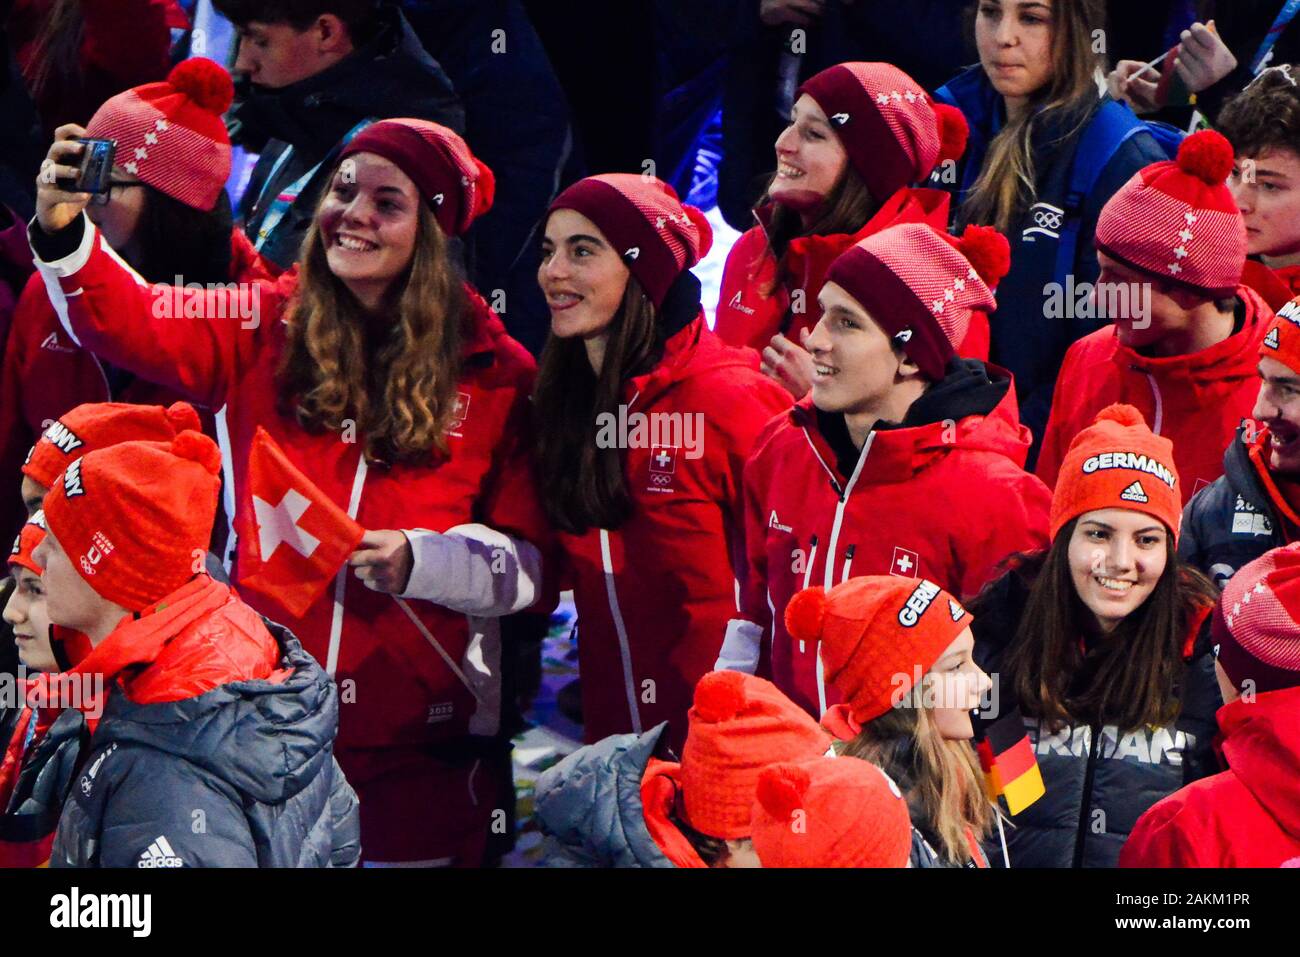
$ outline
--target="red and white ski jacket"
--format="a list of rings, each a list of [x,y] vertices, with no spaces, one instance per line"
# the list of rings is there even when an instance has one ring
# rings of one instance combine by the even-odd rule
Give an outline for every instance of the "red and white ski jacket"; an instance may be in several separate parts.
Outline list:
[[[335,433],[311,434],[277,410],[276,370],[286,339],[286,311],[297,284],[297,272],[231,289],[198,290],[147,284],[128,268],[83,215],[81,240],[75,251],[54,262],[37,261],[71,341],[140,376],[175,389],[189,400],[217,409],[218,438],[222,449],[227,513],[255,523],[247,479],[248,453],[257,425],[265,427],[293,463],[366,529],[407,529],[415,557],[406,596],[426,627],[468,677],[462,683],[389,595],[365,588],[347,569],[301,618],[275,603],[249,594],[257,610],[292,630],[338,682],[343,702],[338,751],[424,746],[463,734],[492,735],[499,730],[501,651],[497,617],[530,607],[542,596],[538,542],[548,534],[535,488],[529,403],[536,365],[472,288],[468,288],[473,327],[465,340],[459,392],[460,417],[448,435],[449,453],[425,463],[368,468],[360,443]],[[252,542],[239,541],[231,575],[235,584]]]
[[[624,473],[635,511],[617,530],[593,529],[582,535],[560,534],[567,581],[572,584],[578,617],[584,737],[589,743],[617,733],[641,733],[668,719],[670,740],[678,749],[685,739],[686,717],[698,679],[714,667],[727,621],[736,615],[736,568],[739,562],[741,471],[757,436],[772,416],[791,407],[789,393],[754,369],[753,352],[727,346],[706,327],[702,314],[668,339],[662,359],[651,371],[628,381],[622,394],[630,429],[636,426],[635,414],[646,414],[644,428],[669,429],[676,416],[687,440],[677,447],[628,441]]]
[[[1067,352],[1057,384],[1035,473],[1052,488],[1071,441],[1103,408],[1113,403],[1127,403],[1139,409],[1153,432],[1172,440],[1184,506],[1198,490],[1223,475],[1223,455],[1243,419],[1250,416],[1259,393],[1258,351],[1274,314],[1255,290],[1241,285],[1236,294],[1245,306],[1242,329],[1218,344],[1192,354],[1162,358],[1148,358],[1118,343],[1113,323],[1075,342]]]
[[[974,360],[956,360],[947,376],[915,403],[901,427],[873,429],[858,452],[849,439],[843,416],[818,412],[808,397],[765,429],[743,471],[746,564],[741,582],[741,616],[729,624],[718,666],[768,676],[779,688],[816,717],[841,699],[825,681],[818,647],[795,642],[784,626],[784,609],[794,593],[813,584],[829,588],[855,575],[890,575],[931,580],[960,598],[975,595],[1009,554],[1047,546],[1050,496],[1042,482],[1022,469],[1030,442],[1027,428],[1020,424],[1010,373]]]

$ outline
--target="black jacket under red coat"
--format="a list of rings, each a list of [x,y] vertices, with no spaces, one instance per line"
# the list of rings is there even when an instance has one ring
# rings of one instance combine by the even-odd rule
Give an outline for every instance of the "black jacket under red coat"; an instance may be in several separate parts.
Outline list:
[[[1047,793],[1012,819],[1006,835],[1011,867],[1117,867],[1120,850],[1139,817],[1156,802],[1189,783],[1218,771],[1211,747],[1216,728],[1215,713],[1221,702],[1209,640],[1208,617],[1202,617],[1180,682],[1183,707],[1173,726],[1122,732],[1109,723],[1099,729],[1084,722],[1068,723],[1056,732],[1041,727],[1037,718],[1024,718]],[[990,585],[973,606],[976,662],[998,682],[997,702],[1002,713],[1019,706],[1009,681],[1001,673],[1003,658],[1016,633],[1029,596],[1029,586],[1019,571],[1009,571]],[[990,852],[991,860],[1000,861],[1002,855]]]

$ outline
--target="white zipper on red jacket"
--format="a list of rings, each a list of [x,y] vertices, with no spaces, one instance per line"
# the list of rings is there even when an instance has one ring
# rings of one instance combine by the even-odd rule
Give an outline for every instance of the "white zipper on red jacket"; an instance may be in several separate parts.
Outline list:
[[[1152,432],[1156,435],[1160,435],[1163,422],[1163,405],[1161,393],[1157,382],[1154,376],[1148,373],[1144,373],[1152,392],[1155,406],[1153,421],[1151,428]]]
[[[628,635],[618,599],[608,529],[599,529],[602,563],[610,612],[615,628],[619,643],[623,675],[632,729],[638,735],[642,733],[642,724],[639,711]],[[639,396],[639,390],[626,405],[629,412]]]
[[[810,580],[816,557],[818,544],[818,539],[815,534],[811,537],[809,554],[805,568],[802,588],[807,589],[810,585]],[[805,642],[802,638],[799,643],[799,650],[801,654],[806,651]],[[769,604],[770,602],[770,591],[769,593]]]
[[[334,592],[334,602],[326,664],[326,671],[332,679],[336,672],[339,655],[344,608],[344,601],[349,565],[345,563],[336,576]],[[360,499],[368,468],[364,452],[360,454],[346,514],[355,521],[358,512]]]

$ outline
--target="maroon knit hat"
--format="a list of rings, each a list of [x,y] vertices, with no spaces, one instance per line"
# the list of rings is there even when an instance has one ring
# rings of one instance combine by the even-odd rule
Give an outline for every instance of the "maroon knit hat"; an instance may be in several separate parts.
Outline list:
[[[476,219],[491,209],[495,191],[495,178],[491,170],[473,155],[464,140],[451,129],[429,121],[415,118],[395,118],[373,123],[355,136],[340,153],[340,163],[356,153],[370,153],[390,160],[413,181],[423,198],[434,207],[435,217],[444,231],[451,236],[462,235]]]
[[[899,189],[926,179],[939,161],[959,159],[966,147],[968,126],[959,109],[933,101],[915,80],[896,67],[885,63],[851,62],[835,65],[812,76],[799,87],[798,94],[808,94],[826,114],[845,149],[850,162],[878,203],[886,200]]]
[[[1271,550],[1240,569],[1225,586],[1213,618],[1212,633],[1218,648],[1218,661],[1233,684],[1240,688],[1246,680],[1254,681],[1254,691],[1264,692],[1300,686],[1300,542]]]
[[[231,146],[222,115],[232,105],[233,83],[228,72],[212,60],[192,57],[174,66],[166,80],[135,87],[106,100],[87,124],[88,137],[117,140],[115,163],[153,188],[191,207],[205,211],[212,210],[231,173]]]
[[[1176,161],[1157,162],[1138,171],[1104,206],[1096,230],[1097,250],[1160,282],[1181,287],[1206,298],[1223,299],[1232,296],[1241,281],[1248,245],[1242,216],[1225,181],[1233,168],[1233,150],[1228,140],[1216,131],[1206,130],[1191,135],[1181,144]]]
[[[635,174],[613,173],[587,177],[567,188],[551,204],[547,216],[559,209],[571,209],[589,218],[607,238],[657,307],[662,304],[669,288],[680,273],[694,265],[707,253],[712,243],[712,230],[703,213],[696,208],[682,203],[673,187],[656,178]]]
[[[886,334],[896,340],[930,380],[940,380],[959,343],[965,338],[974,311],[991,311],[996,305],[992,290],[1009,269],[1010,255],[1007,239],[991,227],[970,226],[958,240],[925,224],[905,224],[891,227],[856,243],[835,260],[827,274],[827,281],[837,283],[865,309]]]

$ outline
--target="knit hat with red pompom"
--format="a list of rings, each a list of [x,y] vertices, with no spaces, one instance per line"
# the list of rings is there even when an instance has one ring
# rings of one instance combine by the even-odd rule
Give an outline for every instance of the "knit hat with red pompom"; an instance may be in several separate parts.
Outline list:
[[[959,239],[922,224],[905,224],[891,227],[858,242],[835,260],[827,274],[827,281],[836,283],[855,299],[888,336],[893,338],[932,382],[943,379],[947,365],[969,329],[973,311],[989,312],[996,307],[993,290],[1010,269],[1010,248],[1005,236],[990,227],[969,226]]]
[[[850,62],[835,65],[812,76],[799,87],[798,94],[808,94],[822,109],[847,152],[850,163],[863,180],[872,196],[881,204],[900,189],[926,179],[939,162],[958,159],[964,153],[969,131],[963,114],[954,107],[935,102],[911,77],[890,63]]]
[[[816,721],[766,680],[738,672],[724,671],[705,674],[696,685],[693,705],[688,714],[688,735],[683,747],[680,773],[685,821],[697,831],[719,839],[738,839],[750,836],[752,808],[759,771],[768,764],[779,761],[800,761],[824,755],[832,740]]]
[[[1259,355],[1277,360],[1294,372],[1300,372],[1300,298],[1296,298],[1282,305],[1273,319],[1259,349]]]
[[[1212,633],[1217,646],[1218,662],[1234,685],[1241,690],[1247,680],[1253,683],[1253,690],[1260,693],[1300,686],[1300,543],[1293,543],[1270,551],[1239,569],[1225,585],[1213,619]]]
[[[974,619],[959,602],[937,585],[925,579],[907,579],[889,575],[856,577],[827,590],[817,586],[797,592],[787,605],[784,618],[788,630],[797,642],[819,643],[827,680],[843,695],[854,723],[863,724],[887,712],[910,692],[918,675],[925,674]]]
[[[1243,218],[1226,183],[1234,162],[1232,145],[1218,131],[1204,130],[1183,140],[1175,161],[1156,162],[1138,171],[1104,206],[1095,232],[1098,251],[1160,282],[1188,290],[1208,299],[1231,298],[1240,282],[1246,260],[1247,242]]]
[[[1163,523],[1177,540],[1182,514],[1181,492],[1170,439],[1152,433],[1138,409],[1124,404],[1113,404],[1099,411],[1093,423],[1079,432],[1071,442],[1061,465],[1053,496],[1050,514],[1050,534],[1053,540],[1064,525],[1086,512],[1109,508],[1123,508],[1148,514]]]
[[[184,431],[168,442],[128,441],[86,454],[69,465],[46,497],[44,509],[48,530],[95,593],[131,611],[139,611],[159,601],[202,572],[217,506],[221,455],[215,443],[199,431]]]
[[[491,170],[473,155],[465,141],[451,129],[426,120],[414,118],[384,119],[368,126],[354,137],[340,153],[340,167],[351,155],[369,153],[388,159],[413,181],[423,198],[433,206],[436,219],[449,236],[461,236],[476,219],[491,208],[495,193],[495,177]]]
[[[752,838],[755,852],[765,868],[823,867],[846,868],[899,868],[907,866],[911,850],[912,831],[908,807],[898,787],[879,767],[864,760],[847,757],[770,765],[760,773],[753,811]]]
[[[8,565],[25,568],[37,575],[42,575],[43,569],[34,561],[33,552],[47,534],[43,511],[39,509],[30,517],[17,536],[8,559]]]
[[[135,87],[105,101],[86,126],[88,137],[117,140],[115,164],[166,195],[203,212],[213,209],[231,173],[231,147],[223,116],[232,103],[234,89],[230,74],[213,60],[192,57],[174,66],[166,80]]]
[[[127,441],[168,441],[181,431],[202,429],[198,413],[186,402],[177,402],[168,407],[107,402],[83,404],[72,409],[48,427],[30,451],[21,471],[47,490],[68,464],[91,451]]]
[[[571,209],[590,219],[601,231],[657,307],[661,306],[669,288],[680,273],[692,267],[706,255],[712,244],[712,229],[703,213],[695,207],[683,204],[672,186],[656,178],[635,174],[614,173],[587,177],[564,190],[549,207],[548,215],[560,209]]]

